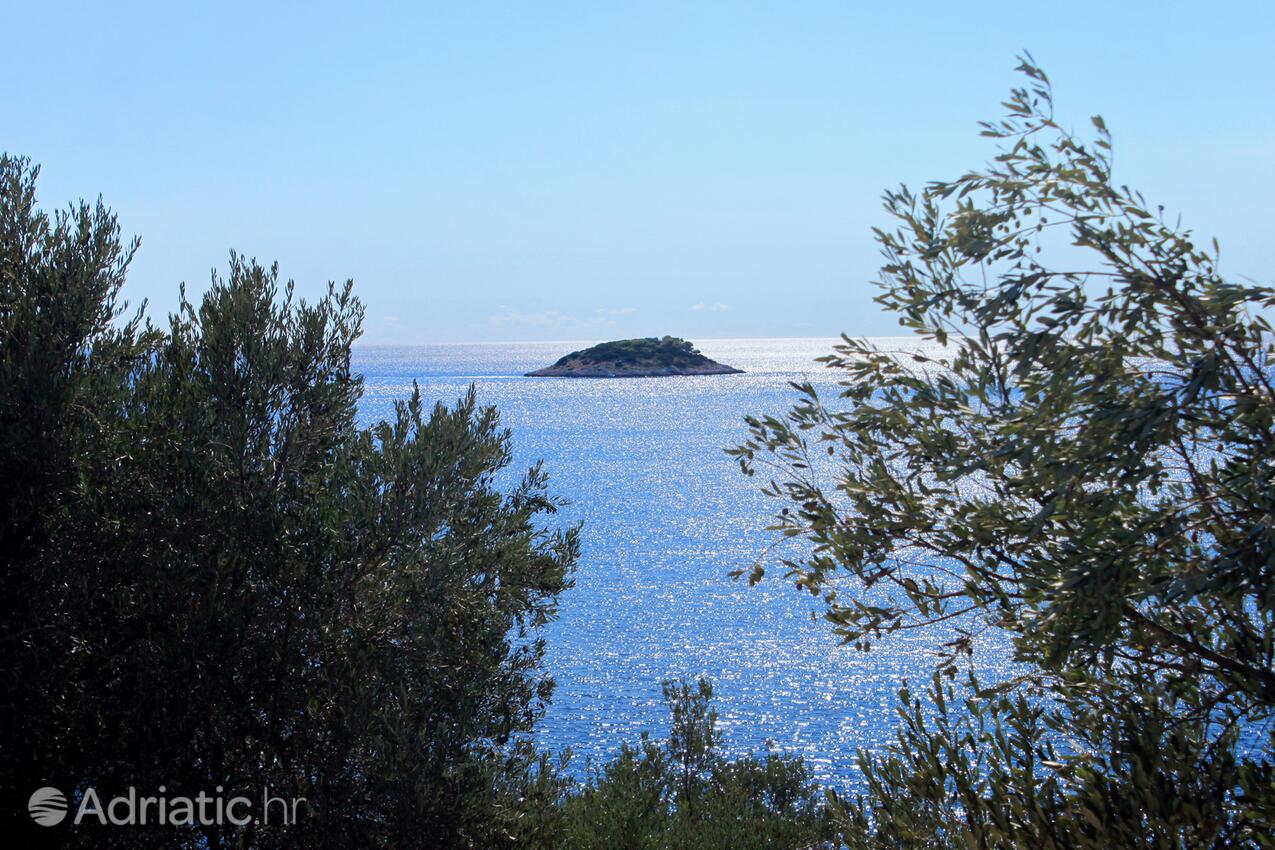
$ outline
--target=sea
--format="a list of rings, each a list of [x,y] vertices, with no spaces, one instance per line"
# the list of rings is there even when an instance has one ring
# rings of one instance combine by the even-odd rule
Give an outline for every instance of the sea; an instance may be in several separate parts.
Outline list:
[[[801,540],[780,541],[767,527],[781,504],[766,496],[723,450],[746,438],[745,415],[783,414],[797,398],[792,381],[808,381],[835,404],[837,374],[815,361],[835,346],[835,339],[697,340],[699,350],[714,360],[746,370],[740,375],[610,379],[523,378],[523,374],[597,341],[355,348],[355,365],[366,381],[360,416],[365,425],[390,415],[394,400],[407,398],[415,381],[426,399],[452,403],[475,385],[481,403],[495,406],[512,434],[515,458],[510,475],[543,460],[553,493],[570,501],[553,522],[582,525],[582,553],[573,587],[561,596],[559,617],[545,629],[547,673],[557,681],[554,696],[537,734],[540,746],[552,752],[572,749],[571,771],[582,776],[645,731],[658,738],[668,731],[668,713],[660,695],[662,679],[705,676],[711,679],[727,753],[736,755],[770,746],[802,756],[821,784],[852,789],[858,786],[857,749],[878,750],[896,738],[898,693],[905,680],[920,692],[933,674],[937,636],[921,630],[885,640],[865,654],[841,643],[820,615],[820,602],[784,580],[777,558],[801,556]],[[760,559],[773,568],[755,588],[727,575]],[[903,351],[917,347],[910,339],[873,339],[879,347]],[[979,660],[983,674],[1000,663],[994,654]]]

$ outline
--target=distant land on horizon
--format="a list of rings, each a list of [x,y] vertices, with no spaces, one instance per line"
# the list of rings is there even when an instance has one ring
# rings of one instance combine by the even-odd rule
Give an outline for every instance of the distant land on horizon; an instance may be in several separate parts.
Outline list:
[[[667,335],[661,338],[652,337],[610,341],[564,355],[551,366],[526,373],[527,377],[608,378],[741,374],[742,370],[713,361],[698,351],[691,342]]]

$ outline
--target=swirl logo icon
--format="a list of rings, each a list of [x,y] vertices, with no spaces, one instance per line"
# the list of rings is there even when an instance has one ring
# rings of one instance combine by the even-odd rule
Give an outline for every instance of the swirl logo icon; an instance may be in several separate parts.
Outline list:
[[[34,792],[30,797],[28,806],[31,817],[39,825],[49,827],[59,825],[67,815],[67,800],[59,789],[51,787],[43,787]]]

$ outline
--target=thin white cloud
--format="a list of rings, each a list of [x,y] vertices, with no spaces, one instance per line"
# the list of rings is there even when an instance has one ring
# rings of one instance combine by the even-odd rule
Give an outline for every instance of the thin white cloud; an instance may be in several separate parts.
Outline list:
[[[691,311],[714,312],[724,312],[729,310],[729,305],[719,302],[710,303],[700,302],[691,306]]]

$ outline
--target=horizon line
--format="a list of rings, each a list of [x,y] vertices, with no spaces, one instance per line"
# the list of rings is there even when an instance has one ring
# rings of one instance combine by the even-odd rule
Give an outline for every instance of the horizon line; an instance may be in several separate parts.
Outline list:
[[[524,345],[531,344],[560,345],[590,343],[610,340],[598,337],[557,340],[485,340],[434,342],[367,342],[357,341],[352,344],[352,348],[393,347],[414,347],[456,345]],[[843,335],[818,335],[816,336],[794,336],[758,337],[742,336],[720,337],[700,337],[692,342],[723,342],[764,340],[771,341],[840,340]],[[846,334],[852,339],[912,339],[918,335],[912,334]],[[623,339],[639,339],[651,337],[626,337]]]

